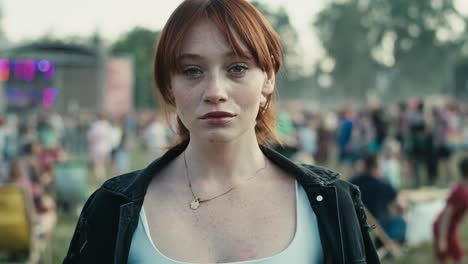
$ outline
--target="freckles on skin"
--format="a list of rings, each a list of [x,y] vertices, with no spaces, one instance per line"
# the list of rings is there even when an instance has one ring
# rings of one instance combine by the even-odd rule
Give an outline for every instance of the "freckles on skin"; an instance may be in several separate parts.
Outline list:
[[[247,260],[256,259],[258,255],[256,251],[254,250],[255,246],[256,245],[249,245],[248,243],[244,243],[242,246],[241,255],[239,256],[241,261],[243,260]]]
[[[176,113],[190,133],[194,133],[206,139],[215,140],[230,140],[246,134],[245,131],[251,131],[254,136],[254,128],[257,122],[257,118],[260,107],[260,103],[263,99],[262,94],[268,75],[260,69],[251,58],[233,56],[233,51],[220,31],[210,21],[202,21],[194,24],[185,39],[181,51],[180,60],[182,68],[180,72],[175,73],[171,77],[172,92],[174,97]],[[236,115],[231,122],[221,126],[213,126],[199,119],[202,115],[214,110],[231,112]],[[222,100],[214,100],[218,95]],[[246,65],[240,69],[238,65]],[[248,55],[247,48],[243,47]]]
[[[196,100],[200,101],[200,99],[196,99],[194,98],[199,97],[190,90],[191,89],[187,89],[185,90],[179,90],[173,91],[175,100],[174,99],[175,105],[175,111],[178,116],[183,120],[186,115],[192,113],[190,114],[194,114],[192,110],[187,107],[192,103],[190,101]],[[190,100],[188,99],[193,98]]]

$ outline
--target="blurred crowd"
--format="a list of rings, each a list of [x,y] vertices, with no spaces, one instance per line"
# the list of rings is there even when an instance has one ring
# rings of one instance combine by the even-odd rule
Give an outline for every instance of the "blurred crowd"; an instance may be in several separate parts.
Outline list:
[[[88,161],[89,167],[97,178],[103,179],[109,176],[105,170],[111,168],[113,173],[121,173],[130,170],[131,160],[128,150],[137,148],[147,151],[156,157],[166,148],[173,134],[165,123],[165,117],[162,113],[144,112],[136,114],[130,114],[116,118],[99,113],[83,113],[75,115],[61,114],[50,111],[45,111],[41,113],[33,113],[21,116],[11,113],[0,117],[0,182],[8,182],[13,161],[20,160],[22,165],[27,166],[27,160],[36,159],[37,163],[37,169],[48,178],[47,183],[52,183],[52,168],[58,163],[72,159],[79,159]],[[34,178],[28,170],[27,176],[30,180]]]
[[[455,154],[461,151],[468,150],[468,109],[466,104],[452,100],[446,100],[437,104],[432,100],[424,100],[417,97],[395,104],[383,106],[375,102],[359,107],[351,105],[328,111],[314,110],[303,104],[294,103],[286,104],[282,109],[279,115],[278,133],[283,140],[283,146],[277,146],[278,150],[287,156],[307,162],[328,166],[340,172],[347,179],[363,169],[363,158],[369,154],[378,155],[384,177],[396,188],[417,188],[423,185],[445,184],[454,180],[455,176],[448,163]]]
[[[412,98],[396,104],[384,105],[374,102],[361,106],[349,105],[336,109],[320,109],[311,104],[294,101],[282,103],[279,108],[277,132],[282,144],[273,143],[272,147],[286,156],[298,162],[321,165],[340,172],[342,177],[351,181],[365,191],[363,201],[374,216],[382,223],[389,234],[395,234],[393,238],[404,241],[404,226],[401,218],[390,220],[388,212],[378,209],[395,202],[398,190],[405,188],[416,189],[422,186],[448,186],[457,180],[451,161],[455,155],[468,150],[468,107],[465,103],[452,100],[435,101],[427,98]],[[138,156],[134,153],[142,153],[151,160],[162,154],[173,141],[175,128],[171,126],[174,117],[161,112],[144,111],[117,117],[98,113],[61,114],[51,111],[19,115],[8,113],[0,117],[0,183],[9,183],[21,186],[32,198],[35,213],[43,218],[45,229],[52,229],[55,222],[56,208],[63,206],[54,193],[54,169],[57,165],[68,161],[83,160],[91,183],[95,187],[111,176],[130,171]]]

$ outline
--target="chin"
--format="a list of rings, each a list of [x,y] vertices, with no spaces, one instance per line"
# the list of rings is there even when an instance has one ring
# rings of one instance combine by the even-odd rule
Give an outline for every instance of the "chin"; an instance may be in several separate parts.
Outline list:
[[[231,135],[229,135],[225,133],[210,133],[206,135],[205,135],[204,139],[211,143],[227,143],[233,140],[235,138]]]
[[[201,134],[202,135],[199,134],[197,138],[200,140],[210,143],[227,143],[231,142],[236,139],[238,139],[240,135],[235,134],[227,132],[228,131],[209,131],[209,132]]]
[[[251,136],[255,137],[255,133],[253,127],[252,130],[248,129],[223,128],[219,129],[215,128],[213,129],[203,129],[196,131],[192,131],[191,134],[198,140],[202,142],[211,143],[230,143],[235,141],[244,140]]]

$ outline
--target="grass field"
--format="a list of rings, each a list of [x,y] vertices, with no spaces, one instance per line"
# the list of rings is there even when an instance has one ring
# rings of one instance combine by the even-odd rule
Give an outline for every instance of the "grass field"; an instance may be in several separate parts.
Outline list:
[[[73,234],[77,219],[77,216],[73,214],[67,214],[59,213],[57,225],[52,235],[47,249],[44,253],[40,263],[46,264],[53,263],[62,263],[64,257],[67,251],[70,240]],[[413,248],[405,250],[405,255],[397,259],[386,259],[382,260],[383,263],[392,264],[423,263],[425,264],[436,263],[432,257],[432,247],[431,243],[425,243]],[[141,152],[139,152],[132,155],[134,162],[132,162],[132,169],[137,169],[142,168],[152,160],[152,157],[150,157]],[[468,246],[468,221],[465,221],[465,223],[462,227],[462,239]]]

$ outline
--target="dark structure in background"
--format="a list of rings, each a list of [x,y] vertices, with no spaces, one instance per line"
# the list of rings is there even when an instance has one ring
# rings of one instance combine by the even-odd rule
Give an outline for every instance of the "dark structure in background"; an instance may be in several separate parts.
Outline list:
[[[68,111],[72,108],[101,111],[105,75],[104,68],[105,54],[96,49],[83,46],[58,43],[40,43],[16,47],[0,53],[0,57],[9,61],[10,73],[3,85],[4,100],[6,100],[6,111],[13,111],[17,112],[30,111],[43,107],[52,108],[60,112]],[[52,73],[48,76],[39,70],[41,64],[50,63]],[[35,65],[34,73],[30,72]],[[50,96],[49,100],[43,97]]]
[[[0,78],[4,108],[3,111],[25,113],[46,108],[50,108],[62,113],[82,110],[96,112],[104,112],[120,114],[131,111],[133,107],[132,103],[133,77],[131,61],[127,58],[112,58],[107,56],[105,50],[97,47],[58,43],[37,43],[12,48],[0,53]]]

